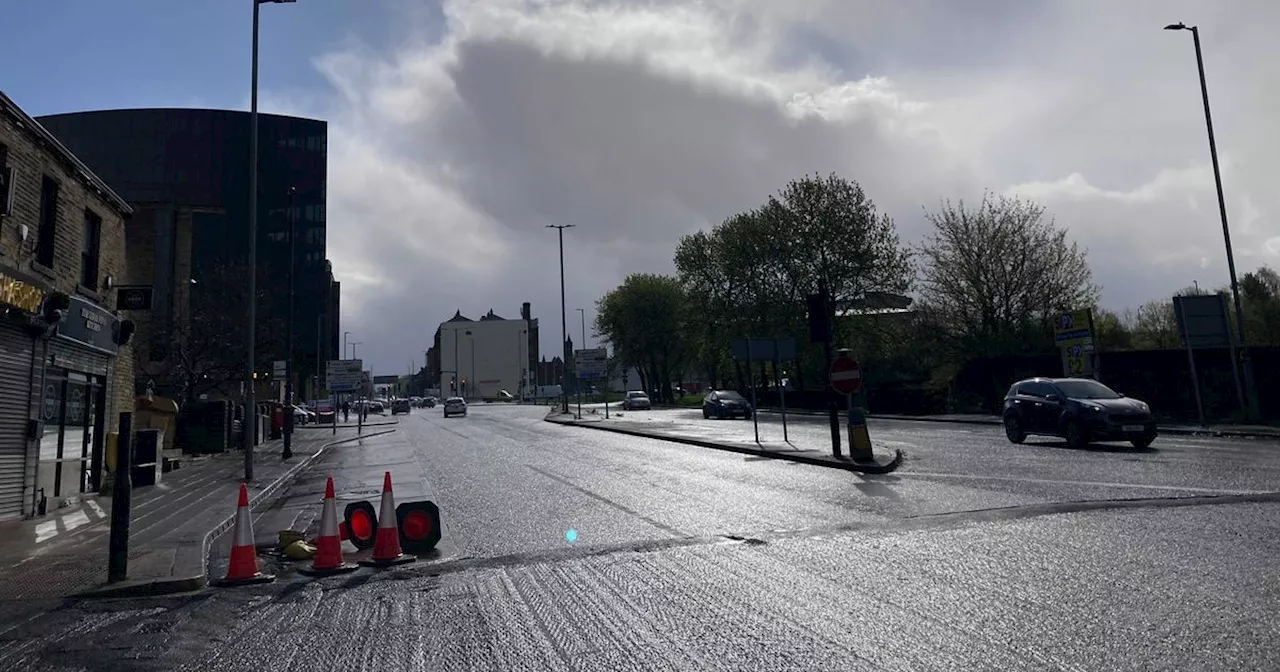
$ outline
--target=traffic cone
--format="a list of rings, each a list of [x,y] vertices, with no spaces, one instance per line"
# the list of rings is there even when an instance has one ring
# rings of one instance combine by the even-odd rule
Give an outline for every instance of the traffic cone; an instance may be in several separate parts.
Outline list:
[[[354,571],[359,566],[343,562],[340,534],[338,526],[333,480],[330,476],[327,481],[321,519],[319,536],[316,541],[316,550],[311,567],[298,570],[303,574],[311,576],[323,576]]]
[[[365,566],[382,567],[416,561],[416,556],[404,554],[401,549],[393,496],[390,471],[384,473],[384,484],[375,541],[371,558],[360,563]]]
[[[255,541],[246,485],[243,482],[240,486],[228,571],[224,579],[212,585],[222,587],[273,582],[275,575],[265,574],[260,571],[259,562],[255,547]]]

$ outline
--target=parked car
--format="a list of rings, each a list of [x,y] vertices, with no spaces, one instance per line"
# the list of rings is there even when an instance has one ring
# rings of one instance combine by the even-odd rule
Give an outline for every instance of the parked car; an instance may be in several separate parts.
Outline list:
[[[467,404],[465,400],[460,397],[450,397],[444,401],[443,415],[447,418],[453,415],[460,415],[465,417],[467,414]]]
[[[628,391],[622,403],[623,410],[651,410],[651,401],[647,393],[640,391]]]
[[[368,413],[381,415],[385,414],[385,407],[382,401],[374,400],[369,400],[367,403],[367,409]]]
[[[298,425],[304,425],[316,422],[318,416],[316,413],[301,406],[295,405],[293,406],[294,418],[294,423]]]
[[[437,405],[437,401],[435,397],[426,397],[422,402],[422,406],[426,408],[433,408]]]
[[[409,399],[405,398],[401,398],[391,401],[391,414],[394,415],[402,413],[407,414],[411,412],[411,404]]]
[[[722,419],[740,416],[747,420],[752,417],[754,410],[749,402],[740,394],[734,391],[724,390],[713,390],[704,397],[702,407],[704,419],[715,418]]]
[[[1031,378],[1014,383],[1007,393],[1004,404],[1003,421],[1007,439],[1021,445],[1029,434],[1064,438],[1070,448],[1081,448],[1094,441],[1128,441],[1137,449],[1146,449],[1157,436],[1156,422],[1149,406],[1143,401],[1126,397],[1096,380],[1082,378]]]

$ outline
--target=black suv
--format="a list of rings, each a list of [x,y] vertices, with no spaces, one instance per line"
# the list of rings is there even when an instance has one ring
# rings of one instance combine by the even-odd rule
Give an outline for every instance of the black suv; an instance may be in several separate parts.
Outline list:
[[[1157,436],[1156,423],[1147,404],[1139,400],[1129,398],[1094,380],[1081,378],[1033,378],[1014,383],[1006,395],[1003,413],[1003,421],[1007,439],[1016,444],[1022,443],[1028,435],[1044,435],[1064,438],[1070,448],[1081,448],[1093,441],[1128,441],[1137,449],[1146,449]]]

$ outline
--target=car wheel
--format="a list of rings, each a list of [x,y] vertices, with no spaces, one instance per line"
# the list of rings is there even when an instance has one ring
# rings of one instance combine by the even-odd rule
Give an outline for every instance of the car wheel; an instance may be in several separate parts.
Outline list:
[[[1021,426],[1020,420],[1014,416],[1007,416],[1004,420],[1004,427],[1008,440],[1015,444],[1022,444],[1028,436]]]
[[[1068,420],[1064,425],[1063,437],[1066,441],[1068,447],[1075,449],[1083,448],[1087,446],[1089,442],[1078,422],[1074,420]]]
[[[1130,440],[1130,442],[1135,449],[1142,450],[1147,449],[1156,438],[1154,434],[1146,434]]]

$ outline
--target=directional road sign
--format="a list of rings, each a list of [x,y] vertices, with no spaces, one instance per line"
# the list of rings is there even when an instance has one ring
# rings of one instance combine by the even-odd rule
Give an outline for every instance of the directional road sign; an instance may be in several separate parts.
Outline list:
[[[576,378],[584,380],[604,379],[607,371],[607,349],[599,348],[579,350],[574,352]]]
[[[326,380],[329,392],[351,392],[359,390],[364,376],[362,365],[362,360],[329,360],[326,365]]]

